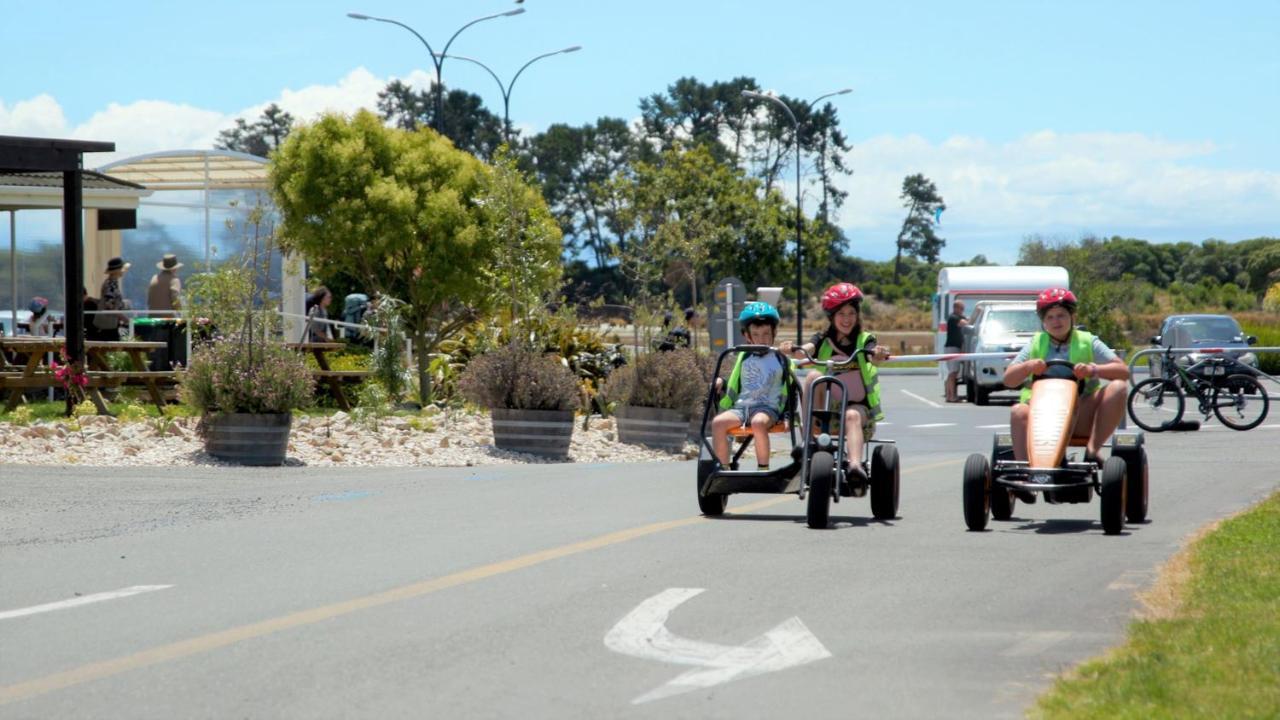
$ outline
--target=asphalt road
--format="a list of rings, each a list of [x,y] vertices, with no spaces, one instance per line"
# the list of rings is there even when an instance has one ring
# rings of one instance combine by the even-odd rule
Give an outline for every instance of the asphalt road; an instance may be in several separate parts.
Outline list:
[[[391,470],[290,468],[266,470],[0,467],[0,718],[625,717],[1019,717],[1055,674],[1119,642],[1136,606],[1133,593],[1152,582],[1156,568],[1199,526],[1248,506],[1280,486],[1280,415],[1243,435],[1212,425],[1196,433],[1151,436],[1151,520],[1117,537],[1103,536],[1097,504],[1018,507],[1014,518],[980,534],[965,531],[960,494],[961,464],[969,452],[989,452],[993,425],[1007,422],[1008,409],[942,404],[936,377],[888,376],[882,382],[890,422],[879,435],[898,439],[904,467],[899,519],[874,522],[866,498],[842,500],[827,531],[806,529],[802,504],[791,496],[735,495],[723,520],[697,516],[693,463],[574,465]]]

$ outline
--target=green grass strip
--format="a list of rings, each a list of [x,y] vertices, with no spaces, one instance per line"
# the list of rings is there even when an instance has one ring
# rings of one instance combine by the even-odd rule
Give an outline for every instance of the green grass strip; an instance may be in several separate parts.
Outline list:
[[[1280,718],[1280,496],[1279,492],[1255,508],[1229,520],[1197,542],[1190,551],[1190,576],[1173,619],[1134,621],[1127,642],[1107,656],[1087,662],[1055,683],[1029,715],[1048,719],[1067,718],[1149,719],[1154,718]]]

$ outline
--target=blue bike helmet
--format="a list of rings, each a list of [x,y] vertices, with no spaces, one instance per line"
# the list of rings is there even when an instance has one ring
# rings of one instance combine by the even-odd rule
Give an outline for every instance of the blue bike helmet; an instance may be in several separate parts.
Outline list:
[[[770,303],[757,301],[746,304],[740,314],[738,319],[740,331],[745,333],[749,325],[762,322],[770,325],[776,329],[780,321],[780,317],[776,309]]]

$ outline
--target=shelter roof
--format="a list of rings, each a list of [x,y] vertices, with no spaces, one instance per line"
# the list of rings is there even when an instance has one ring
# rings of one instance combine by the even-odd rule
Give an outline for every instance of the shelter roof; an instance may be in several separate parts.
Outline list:
[[[267,158],[226,150],[175,150],[135,156],[104,165],[98,170],[109,173],[113,177],[129,181],[153,190],[265,189],[267,185]]]

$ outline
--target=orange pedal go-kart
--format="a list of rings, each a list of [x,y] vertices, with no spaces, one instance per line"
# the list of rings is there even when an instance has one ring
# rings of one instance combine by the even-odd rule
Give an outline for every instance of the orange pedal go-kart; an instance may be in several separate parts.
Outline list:
[[[996,433],[990,460],[980,453],[967,457],[963,472],[963,500],[965,523],[971,531],[985,530],[991,517],[1002,521],[1011,519],[1016,501],[1015,493],[1042,493],[1049,503],[1071,503],[1090,502],[1095,491],[1100,498],[1101,522],[1105,533],[1113,535],[1123,532],[1126,519],[1133,524],[1145,521],[1148,509],[1148,466],[1143,434],[1139,432],[1115,431],[1110,446],[1110,457],[1101,465],[1068,454],[1068,447],[1085,447],[1088,437],[1071,437],[1076,405],[1084,384],[1072,375],[1073,364],[1064,360],[1049,360],[1043,375],[1033,378],[1027,438],[1027,461],[1014,460],[1011,433]]]

